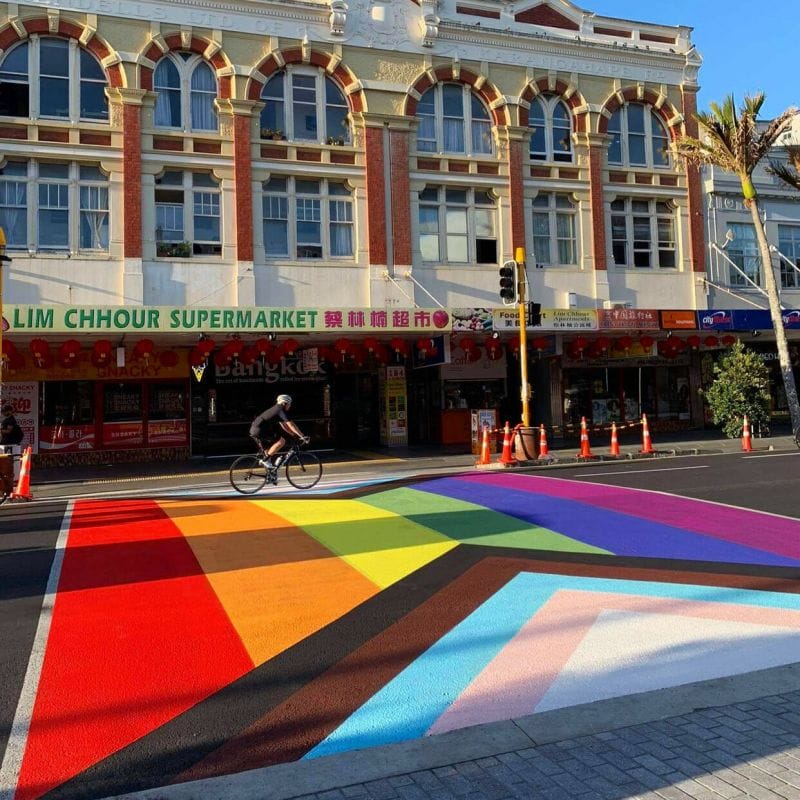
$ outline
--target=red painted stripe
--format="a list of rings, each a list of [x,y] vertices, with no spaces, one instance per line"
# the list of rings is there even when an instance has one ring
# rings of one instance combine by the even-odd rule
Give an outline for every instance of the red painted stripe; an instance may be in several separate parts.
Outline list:
[[[15,800],[32,800],[114,752],[149,733],[250,670],[254,666],[182,534],[156,504],[150,501],[113,502],[83,501],[75,505],[50,632]]]

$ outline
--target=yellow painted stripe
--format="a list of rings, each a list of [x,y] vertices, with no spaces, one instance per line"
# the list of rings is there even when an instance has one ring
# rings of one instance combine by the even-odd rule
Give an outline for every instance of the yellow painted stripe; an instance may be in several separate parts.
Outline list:
[[[428,528],[413,522],[398,514],[354,500],[328,500],[316,498],[309,502],[270,500],[257,500],[252,503],[269,510],[304,530],[331,551],[339,555],[371,581],[383,588],[393,584],[457,546],[458,543]]]
[[[199,563],[254,663],[261,664],[335,620],[378,592],[378,587],[359,571],[332,553],[311,536],[265,508],[246,502],[200,501],[164,501],[159,504],[186,537]]]

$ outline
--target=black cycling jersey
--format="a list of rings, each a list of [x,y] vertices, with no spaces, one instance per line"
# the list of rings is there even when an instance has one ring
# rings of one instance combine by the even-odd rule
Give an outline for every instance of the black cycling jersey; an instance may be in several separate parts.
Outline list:
[[[282,405],[276,404],[262,413],[253,420],[249,432],[251,437],[261,439],[265,438],[277,428],[279,423],[288,421],[288,417]]]

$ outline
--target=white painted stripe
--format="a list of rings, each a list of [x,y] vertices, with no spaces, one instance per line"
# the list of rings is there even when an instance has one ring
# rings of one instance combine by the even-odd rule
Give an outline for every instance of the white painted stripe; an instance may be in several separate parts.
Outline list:
[[[743,456],[743,461],[744,459],[765,458],[772,458],[786,456],[796,456],[800,455],[800,452],[789,452],[787,453],[772,453],[761,455],[747,456]]]
[[[693,466],[672,468],[665,468],[638,470],[632,470],[604,472],[586,473],[574,476],[576,478],[580,477],[603,476],[613,475],[617,477],[621,477],[627,475],[641,473],[650,473],[674,471],[683,471],[709,468],[708,465]]]
[[[13,800],[15,793],[26,745],[35,700],[41,675],[42,668],[64,556],[75,501],[69,501],[66,507],[56,544],[53,561],[44,596],[38,624],[20,697],[10,733],[8,744],[0,771],[0,800]]]

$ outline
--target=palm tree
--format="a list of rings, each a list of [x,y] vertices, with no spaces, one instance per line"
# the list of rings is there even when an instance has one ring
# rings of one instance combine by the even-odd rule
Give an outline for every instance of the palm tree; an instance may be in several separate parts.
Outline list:
[[[772,256],[760,212],[757,193],[751,176],[757,166],[771,150],[779,137],[790,125],[798,110],[793,108],[788,109],[761,129],[757,130],[757,118],[765,99],[764,93],[746,97],[742,106],[737,112],[732,94],[721,105],[710,103],[711,112],[699,113],[696,118],[701,130],[700,139],[684,136],[677,143],[678,152],[691,162],[700,165],[712,165],[739,176],[745,205],[749,207],[759,248],[766,290],[793,433],[800,431],[800,407],[789,355],[778,289],[772,261]]]

